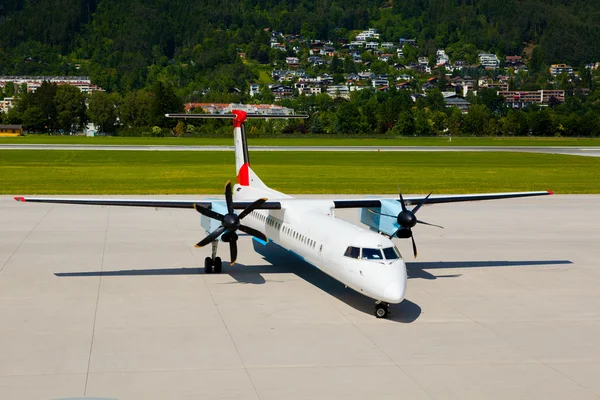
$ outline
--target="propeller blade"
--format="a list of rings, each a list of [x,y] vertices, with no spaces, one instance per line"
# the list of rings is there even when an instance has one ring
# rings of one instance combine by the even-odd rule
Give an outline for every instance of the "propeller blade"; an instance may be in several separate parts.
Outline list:
[[[235,263],[237,258],[237,237],[233,238],[233,236],[229,243],[230,249],[230,264],[232,267]]]
[[[240,220],[242,219],[250,213],[264,204],[267,200],[266,198],[261,198],[255,201],[245,209],[238,216]]]
[[[205,216],[222,222],[224,217],[223,216],[223,215],[217,213],[205,207],[199,206],[197,204],[193,204],[196,211]]]
[[[416,244],[414,238],[413,234],[412,236],[412,230],[411,232],[411,237],[413,249],[414,258],[416,259],[417,257],[417,249]]]
[[[430,197],[433,192],[431,192],[414,208],[413,207],[412,213],[414,214],[425,204],[426,200]]]
[[[402,194],[398,185],[398,192],[402,209],[402,211],[406,211],[407,210],[405,204]]]
[[[226,229],[225,227],[221,226],[211,233],[201,241],[194,246],[197,247],[202,247],[210,243],[219,237]]]
[[[234,213],[233,206],[232,191],[231,182],[230,180],[226,182],[225,191],[225,196],[228,212],[228,214],[232,214]]]
[[[372,210],[373,209],[368,209],[369,212],[379,215],[386,216],[394,218],[395,218],[398,216],[386,214],[377,212]]]
[[[238,229],[246,233],[264,241],[265,242],[269,241],[268,240],[268,239],[263,233],[259,231],[244,225],[240,225]]]
[[[417,220],[417,223],[423,224],[444,229],[444,227],[442,226],[429,223],[423,221]]]

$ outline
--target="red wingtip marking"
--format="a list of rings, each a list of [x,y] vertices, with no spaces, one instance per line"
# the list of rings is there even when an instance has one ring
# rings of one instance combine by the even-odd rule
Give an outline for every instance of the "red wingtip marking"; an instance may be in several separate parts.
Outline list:
[[[236,117],[233,121],[234,128],[240,128],[247,118],[247,114],[245,111],[239,110],[232,110],[232,114],[236,115]]]
[[[244,163],[238,172],[237,179],[237,183],[243,186],[249,186],[249,165],[248,163]]]
[[[14,197],[14,201],[15,200],[19,202],[24,202],[26,201],[24,197]]]
[[[549,195],[554,195],[554,192],[550,190],[547,191]]]

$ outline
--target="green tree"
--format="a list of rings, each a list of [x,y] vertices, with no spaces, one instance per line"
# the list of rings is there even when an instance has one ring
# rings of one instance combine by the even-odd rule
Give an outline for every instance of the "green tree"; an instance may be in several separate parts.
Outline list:
[[[39,107],[35,106],[31,106],[26,109],[23,113],[22,118],[23,126],[24,130],[38,132],[43,132],[48,130],[48,121],[44,112]]]
[[[151,101],[151,114],[150,116],[152,125],[164,127],[173,127],[177,124],[175,120],[167,118],[164,114],[171,113],[181,113],[184,107],[181,98],[178,97],[173,87],[160,81],[159,81],[153,85],[151,89],[152,96]]]
[[[15,93],[15,87],[13,83],[14,82],[7,82],[4,88],[4,96],[7,97],[13,97]]]
[[[492,113],[497,114],[503,114],[505,111],[505,103],[503,97],[499,96],[496,90],[488,88],[480,88],[477,93],[475,100],[477,104],[483,105],[487,107]]]
[[[146,90],[141,90],[137,91],[132,91],[126,94],[120,107],[119,114],[123,125],[129,127],[146,127],[150,125],[152,108],[152,95]]]
[[[90,95],[89,102],[88,115],[91,122],[98,126],[100,132],[114,132],[117,115],[117,100],[116,96],[100,91],[96,91]]]
[[[68,133],[75,125],[81,127],[86,123],[86,114],[85,95],[76,87],[68,85],[62,85],[57,88],[54,101],[57,112],[58,122],[58,127]]]
[[[310,132],[316,134],[323,133],[323,125],[320,118],[318,114],[314,114],[311,119],[310,124]]]
[[[534,136],[554,136],[557,131],[557,126],[554,113],[551,109],[545,108],[535,112],[530,112],[528,116],[531,131]]]
[[[360,133],[361,125],[360,113],[356,105],[351,102],[345,102],[338,107],[336,114],[335,128],[337,133],[348,134],[355,134]]]
[[[467,135],[474,136],[482,136],[488,134],[488,124],[490,117],[490,112],[488,108],[483,105],[475,104],[470,106],[468,114],[466,114],[463,120],[462,128],[462,132]]]
[[[393,133],[397,135],[406,136],[411,136],[415,135],[415,122],[412,108],[404,111],[400,112],[396,123],[393,128]]]

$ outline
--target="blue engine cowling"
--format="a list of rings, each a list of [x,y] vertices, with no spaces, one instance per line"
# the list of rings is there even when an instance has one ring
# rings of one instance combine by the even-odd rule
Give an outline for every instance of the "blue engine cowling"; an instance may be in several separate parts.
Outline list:
[[[361,208],[360,215],[360,221],[374,231],[390,235],[394,234],[399,228],[396,217],[402,210],[401,204],[397,200],[391,199],[381,199],[381,207],[373,208]],[[376,214],[377,213],[392,215],[393,217]],[[376,213],[368,211],[370,210],[375,211]]]
[[[217,220],[201,215],[201,226],[205,229],[207,233],[213,232],[215,230],[220,226],[221,226],[221,222]],[[212,201],[211,206],[211,210],[223,215],[227,214],[227,204],[223,201]]]

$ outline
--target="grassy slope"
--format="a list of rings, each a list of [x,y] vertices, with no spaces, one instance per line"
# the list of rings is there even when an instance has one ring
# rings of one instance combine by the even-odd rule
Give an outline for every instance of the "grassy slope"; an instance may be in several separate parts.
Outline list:
[[[600,158],[539,154],[493,153],[384,153],[259,152],[252,154],[253,167],[265,182],[274,188],[291,193],[395,193],[399,182],[404,193],[469,193],[506,191],[553,190],[558,193],[600,193]],[[13,195],[32,194],[186,194],[221,193],[225,180],[234,178],[233,154],[228,152],[190,152],[62,151],[11,151],[0,151],[0,193]]]
[[[407,146],[600,146],[600,139],[564,138],[453,138],[451,142],[446,137],[418,138],[388,138],[376,139],[313,137],[254,138],[249,136],[249,144],[255,146]],[[0,144],[87,144],[110,145],[233,145],[233,138],[152,138],[130,137],[113,137],[47,136],[30,135],[25,137],[7,138],[0,138]]]

